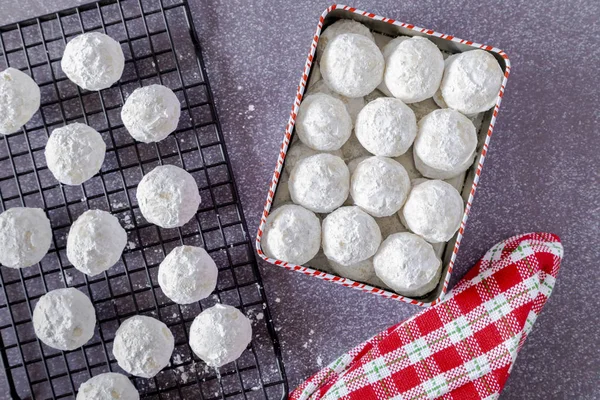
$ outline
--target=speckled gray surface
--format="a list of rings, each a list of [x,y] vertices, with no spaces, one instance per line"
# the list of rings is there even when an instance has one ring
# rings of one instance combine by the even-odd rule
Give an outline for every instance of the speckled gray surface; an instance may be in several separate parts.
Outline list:
[[[598,271],[600,220],[600,136],[596,130],[600,119],[597,71],[600,60],[600,3],[591,0],[567,1],[551,0],[468,2],[457,0],[445,1],[355,1],[352,5],[382,15],[505,49],[514,65],[452,281],[456,281],[491,245],[510,235],[538,229],[560,234],[567,252],[556,288],[524,347],[501,398],[518,399],[600,398],[600,382]],[[190,0],[204,50],[207,66],[250,230],[254,234],[287,118],[309,45],[320,14],[329,1],[255,1],[243,8],[246,2],[238,0]],[[283,350],[291,388],[336,356],[379,331],[419,311],[413,306],[371,296],[264,264],[260,265]],[[80,4],[77,0],[42,1],[38,0],[1,0],[2,24]]]

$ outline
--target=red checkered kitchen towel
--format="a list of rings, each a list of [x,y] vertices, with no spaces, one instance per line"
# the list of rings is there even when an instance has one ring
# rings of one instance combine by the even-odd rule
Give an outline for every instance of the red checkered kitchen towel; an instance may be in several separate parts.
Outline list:
[[[558,237],[547,233],[531,233],[513,237],[494,246],[462,279],[444,301],[377,335],[339,358],[305,382],[290,394],[292,400],[335,399],[369,400],[374,399],[403,399],[420,400],[441,398],[457,400],[476,399],[497,399],[504,385],[519,351],[553,288],[563,253],[563,248]]]

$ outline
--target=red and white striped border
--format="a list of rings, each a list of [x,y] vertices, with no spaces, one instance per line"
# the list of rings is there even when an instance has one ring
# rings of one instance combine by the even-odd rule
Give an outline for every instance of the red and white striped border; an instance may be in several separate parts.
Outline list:
[[[262,259],[272,264],[303,273],[310,276],[381,296],[421,306],[432,306],[441,301],[447,291],[450,278],[464,231],[473,200],[478,184],[493,130],[511,67],[510,61],[505,52],[498,48],[461,39],[434,31],[380,16],[348,6],[334,4],[325,10],[320,17],[310,48],[302,76],[299,83],[281,147],[261,219],[256,239],[256,250]],[[492,117],[478,163],[474,179],[458,233],[453,252],[443,284],[443,288],[438,298],[429,303],[405,297],[395,293],[331,274],[315,270],[309,267],[297,265],[280,260],[268,258],[263,252],[261,246],[261,240],[267,217],[270,211],[276,189],[290,142],[297,114],[307,83],[321,31],[326,15],[336,9],[340,9],[409,29],[424,34],[482,49],[496,53],[505,60],[506,68],[500,91],[497,98]]]

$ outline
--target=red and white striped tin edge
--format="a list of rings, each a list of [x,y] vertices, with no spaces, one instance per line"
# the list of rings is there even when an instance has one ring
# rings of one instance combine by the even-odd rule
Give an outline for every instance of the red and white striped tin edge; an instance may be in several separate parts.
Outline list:
[[[510,60],[504,51],[495,47],[476,43],[434,31],[380,16],[345,5],[335,4],[326,9],[320,17],[310,48],[294,101],[281,146],[279,154],[258,230],[256,240],[256,251],[262,259],[272,264],[291,270],[366,292],[420,306],[432,306],[441,301],[447,291],[450,278],[463,235],[467,220],[478,184],[491,137],[507,82],[511,67]],[[319,271],[306,266],[302,266],[267,257],[263,252],[261,246],[261,240],[266,220],[269,214],[291,137],[297,114],[304,93],[323,24],[326,16],[335,9],[341,9],[366,17],[399,26],[421,33],[496,53],[504,59],[506,67],[502,84],[494,108],[493,113],[482,150],[479,158],[472,186],[469,195],[449,265],[443,283],[443,287],[438,298],[431,302],[425,302],[413,299],[346,278]]]

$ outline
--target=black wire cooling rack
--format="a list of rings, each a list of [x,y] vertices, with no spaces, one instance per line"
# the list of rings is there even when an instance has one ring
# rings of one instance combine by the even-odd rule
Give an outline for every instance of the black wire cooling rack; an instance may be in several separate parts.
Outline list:
[[[18,133],[0,138],[0,193],[2,210],[17,206],[41,207],[48,213],[54,232],[53,244],[49,253],[38,265],[18,270],[0,267],[0,337],[1,357],[11,398],[16,399],[74,399],[79,385],[90,377],[109,370],[121,372],[112,354],[112,343],[116,329],[124,319],[137,314],[151,315],[165,322],[174,333],[176,344],[170,365],[153,379],[132,378],[143,398],[170,399],[279,399],[285,397],[287,387],[278,340],[273,326],[232,173],[199,45],[188,4],[179,0],[107,0],[0,27],[0,70],[10,66],[30,74],[40,86],[42,97],[40,112]],[[64,352],[49,348],[36,339],[31,322],[31,314],[37,300],[48,291],[65,286],[77,288],[87,294],[95,305],[98,323],[93,339],[80,349]],[[142,176],[160,164],[174,164],[184,168],[194,176],[200,188],[202,202],[194,220],[179,229],[163,229],[145,222],[137,206],[135,189]],[[240,359],[217,370],[208,367],[194,356],[187,343],[187,331],[199,311],[220,302],[238,307],[253,319],[253,341]],[[66,236],[71,223],[87,209],[104,209],[117,216],[128,233],[128,244],[120,262],[102,275],[89,278],[73,268],[66,258]],[[80,186],[61,186],[47,169],[43,150],[52,129],[74,121],[85,122],[101,133],[107,145],[106,158],[100,174]],[[121,42],[127,60],[122,78],[116,85],[99,93],[81,90],[66,78],[59,65],[66,42],[80,32],[101,31]],[[165,297],[157,283],[157,266],[169,251],[182,243],[203,246],[220,267],[217,289],[213,295],[197,304],[178,306]],[[120,110],[125,98],[138,86],[160,83],[172,88],[182,102],[182,115],[177,132],[157,144],[135,143],[120,121]]]

